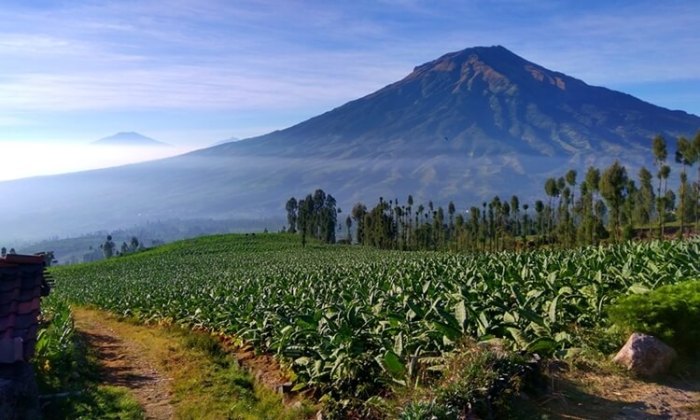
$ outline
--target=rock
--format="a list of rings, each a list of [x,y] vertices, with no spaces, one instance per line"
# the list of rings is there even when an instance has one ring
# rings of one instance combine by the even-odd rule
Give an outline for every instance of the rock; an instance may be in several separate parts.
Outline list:
[[[614,362],[623,365],[629,370],[638,375],[648,377],[654,376],[665,372],[669,367],[671,363],[676,356],[675,350],[653,336],[639,333],[633,333],[623,347],[614,358]]]

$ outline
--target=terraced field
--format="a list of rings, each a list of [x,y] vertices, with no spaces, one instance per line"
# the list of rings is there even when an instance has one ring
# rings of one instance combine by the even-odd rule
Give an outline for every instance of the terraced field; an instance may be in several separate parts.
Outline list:
[[[465,335],[480,340],[503,338],[514,348],[543,353],[564,351],[580,344],[575,331],[604,324],[606,305],[623,294],[637,292],[694,276],[700,271],[700,241],[632,243],[614,247],[573,250],[468,255],[443,253],[383,251],[361,247],[312,245],[302,249],[296,237],[276,234],[215,236],[180,242],[128,256],[90,264],[55,268],[56,292],[79,304],[86,304],[147,320],[167,320],[186,325],[203,327],[251,342],[261,350],[276,353],[290,364],[297,376],[297,388],[308,386],[327,392],[346,391],[358,396],[369,395],[388,383],[406,383],[416,379],[418,372],[452,350]]]

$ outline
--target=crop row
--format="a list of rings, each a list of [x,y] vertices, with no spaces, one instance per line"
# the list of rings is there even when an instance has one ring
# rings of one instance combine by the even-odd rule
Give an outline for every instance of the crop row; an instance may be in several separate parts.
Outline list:
[[[321,389],[350,391],[360,395],[380,378],[401,382],[414,378],[421,364],[451,350],[464,335],[482,340],[494,337],[507,339],[514,348],[545,353],[576,346],[575,328],[601,325],[605,320],[605,306],[622,294],[644,290],[696,275],[700,270],[700,242],[633,243],[607,248],[587,248],[578,250],[464,255],[441,253],[381,251],[358,247],[311,246],[303,249],[283,235],[225,236],[188,241],[134,255],[96,263],[55,269],[56,291],[81,304],[89,304],[145,320],[168,319],[186,325],[201,326],[250,341],[262,350],[274,352],[291,363],[301,382]]]

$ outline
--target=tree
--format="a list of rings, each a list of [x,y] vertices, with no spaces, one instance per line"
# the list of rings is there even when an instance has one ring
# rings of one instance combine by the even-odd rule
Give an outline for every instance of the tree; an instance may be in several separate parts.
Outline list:
[[[698,166],[697,176],[694,191],[695,198],[694,200],[693,207],[695,211],[693,216],[695,220],[696,224],[695,230],[698,234],[698,223],[700,223],[700,217],[698,217],[698,207],[700,203],[697,202],[700,197],[700,163]],[[696,162],[700,161],[700,131],[699,129],[693,140],[692,144],[695,154],[695,160]]]
[[[287,202],[285,206],[287,213],[287,220],[289,227],[288,232],[292,233],[296,233],[297,229],[297,215],[298,205],[297,200],[292,196]]]
[[[675,162],[682,164],[682,171],[680,175],[680,179],[681,183],[679,188],[680,204],[678,214],[680,221],[680,225],[679,236],[682,237],[684,231],[686,216],[688,212],[687,206],[689,189],[687,183],[687,178],[686,167],[693,164],[695,161],[694,150],[690,141],[682,136],[677,139],[677,145],[675,155]]]
[[[454,233],[454,217],[456,212],[456,208],[454,203],[451,200],[448,205],[449,225],[449,233],[448,238],[452,237]]]
[[[346,218],[345,222],[347,230],[347,240],[350,245],[352,242],[352,233],[351,235],[352,220],[351,216],[348,215]]]
[[[536,200],[535,205],[535,210],[537,217],[537,227],[538,233],[541,237],[543,235],[544,225],[543,221],[544,217],[543,215],[544,205],[542,201],[540,200]]]
[[[355,222],[356,226],[356,232],[357,242],[360,244],[364,244],[365,242],[364,220],[367,213],[367,208],[364,204],[360,203],[356,203],[351,212],[352,218]]]
[[[337,223],[337,217],[338,213],[336,207],[336,200],[331,194],[327,194],[325,198],[323,206],[320,211],[319,219],[320,227],[320,239],[324,242],[330,244],[335,243],[336,238],[335,234]]]
[[[302,247],[305,247],[306,241],[306,237],[312,227],[313,219],[312,221],[313,216],[314,204],[313,198],[309,193],[306,198],[298,202],[298,218],[297,222],[302,238]]]
[[[135,236],[131,238],[129,246],[129,251],[131,252],[135,252],[139,250],[139,246],[140,244],[137,238]]]
[[[547,234],[550,235],[553,227],[553,203],[552,205],[553,198],[559,195],[559,190],[557,182],[554,178],[548,178],[545,183],[545,192],[549,199],[549,216],[548,221]]]
[[[576,183],[577,171],[576,171],[572,169],[572,170],[567,171],[565,178],[567,184],[570,188],[571,195],[571,199],[570,202],[573,203],[575,202],[575,192],[574,194]]]
[[[657,207],[659,226],[659,237],[663,239],[664,232],[665,212],[668,204],[665,201],[666,191],[665,182],[668,178],[671,168],[665,165],[668,154],[665,139],[660,135],[656,135],[652,141],[652,149],[656,166],[658,170],[657,173],[658,182],[657,197]],[[662,195],[662,181],[664,181],[664,190]]]
[[[616,160],[613,164],[604,171],[601,177],[600,184],[600,188],[601,194],[607,203],[611,211],[611,216],[609,221],[611,225],[611,229],[615,234],[619,242],[620,238],[620,232],[622,209],[627,192],[628,177],[625,168]]]
[[[643,225],[649,223],[655,208],[655,196],[652,181],[653,177],[650,171],[643,167],[639,170],[638,179],[639,177],[640,186],[635,198],[634,212],[633,219],[635,223]]]
[[[513,235],[516,236],[520,235],[522,230],[521,227],[519,215],[520,207],[519,199],[516,195],[512,195],[510,202],[510,207],[514,222],[513,231]]]
[[[116,246],[114,242],[112,240],[112,236],[108,234],[106,241],[102,244],[100,246],[101,249],[105,258],[110,258],[114,255],[114,251]]]
[[[584,180],[581,184],[581,194],[580,203],[581,221],[578,230],[578,240],[580,244],[593,244],[597,243],[599,238],[597,234],[600,230],[600,226],[602,225],[602,221],[597,215],[595,207],[597,198],[597,194],[599,190],[600,176],[600,170],[592,166],[587,169]]]

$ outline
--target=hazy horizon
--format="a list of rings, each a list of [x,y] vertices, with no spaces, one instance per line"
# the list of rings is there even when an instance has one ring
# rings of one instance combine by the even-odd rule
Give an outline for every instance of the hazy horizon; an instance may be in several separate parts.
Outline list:
[[[52,175],[118,166],[174,156],[196,149],[193,147],[153,147],[93,145],[88,143],[69,142],[33,141],[18,142],[2,141],[0,147],[3,155],[12,156],[12,159],[2,159],[0,166],[0,182],[38,176]]]

